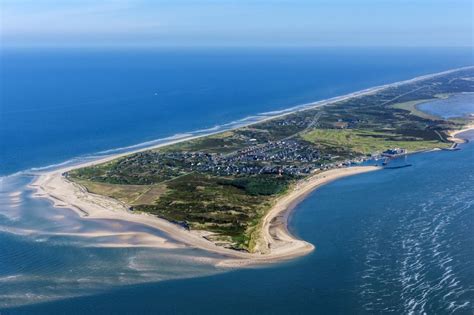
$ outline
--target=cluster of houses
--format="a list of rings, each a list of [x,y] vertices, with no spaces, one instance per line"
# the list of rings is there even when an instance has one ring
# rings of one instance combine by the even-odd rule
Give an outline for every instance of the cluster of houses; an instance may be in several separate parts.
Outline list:
[[[271,141],[263,144],[256,144],[229,154],[201,152],[143,152],[138,159],[128,161],[129,165],[152,169],[156,172],[162,171],[172,176],[172,170],[176,170],[176,174],[194,171],[222,176],[241,175],[274,174],[299,176],[308,174],[317,170],[324,170],[343,167],[363,161],[363,158],[341,160],[339,156],[328,154],[321,154],[318,150],[311,146],[296,140]],[[381,155],[385,157],[393,157],[406,154],[406,149],[394,148],[384,151]]]
[[[227,157],[227,162],[233,163],[238,162],[265,161],[271,161],[275,163],[292,161],[303,163],[314,162],[320,158],[320,153],[312,147],[307,145],[302,144],[294,140],[283,140],[281,141],[270,141],[262,145],[257,145],[249,147],[243,150],[240,150]]]
[[[292,140],[282,141],[268,142],[264,144],[251,146],[230,154],[192,152],[172,153],[168,153],[161,158],[170,159],[180,159],[191,170],[225,176],[244,174],[250,175],[261,174],[286,174],[290,175],[307,174],[311,172],[316,166],[316,162],[320,159],[320,152],[311,147]]]
[[[294,126],[303,128],[307,127],[308,123],[307,119],[310,119],[307,117],[303,118],[299,117],[296,117],[294,118],[279,120],[277,123],[278,126]]]
[[[320,167],[318,163],[321,158],[331,158],[326,155],[321,156],[320,152],[313,147],[294,140],[287,140],[285,141],[272,141],[262,144],[257,144],[229,154],[201,152],[144,152],[140,153],[135,157],[130,157],[122,161],[128,165],[121,165],[130,168],[134,168],[162,173],[163,172],[168,173],[174,169],[177,173],[175,174],[194,171],[224,176],[248,174],[246,175],[265,174],[282,174],[293,175],[308,174],[313,170]]]

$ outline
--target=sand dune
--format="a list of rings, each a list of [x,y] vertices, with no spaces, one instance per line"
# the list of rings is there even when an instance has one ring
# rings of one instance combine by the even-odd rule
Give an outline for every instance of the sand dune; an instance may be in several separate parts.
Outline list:
[[[223,255],[222,260],[217,264],[221,266],[234,267],[243,266],[260,263],[267,263],[304,255],[312,251],[314,246],[291,235],[287,229],[287,219],[289,211],[304,197],[313,190],[320,186],[339,178],[379,169],[378,167],[368,166],[361,166],[329,170],[301,181],[293,187],[291,191],[279,199],[265,217],[261,227],[261,238],[258,243],[257,253],[249,253],[237,251],[220,247],[202,237],[201,231],[189,231],[175,224],[148,214],[130,212],[127,206],[111,198],[90,193],[80,186],[68,180],[62,174],[69,169],[63,169],[39,175],[35,182],[30,185],[36,189],[35,196],[51,199],[55,206],[73,209],[79,215],[87,219],[111,219],[137,223],[152,227],[164,232],[172,239],[181,243]],[[106,246],[126,247],[135,246],[170,248],[177,246],[159,237],[141,232],[134,235],[118,233],[115,242]],[[109,235],[103,231],[87,232],[89,237],[97,237]]]

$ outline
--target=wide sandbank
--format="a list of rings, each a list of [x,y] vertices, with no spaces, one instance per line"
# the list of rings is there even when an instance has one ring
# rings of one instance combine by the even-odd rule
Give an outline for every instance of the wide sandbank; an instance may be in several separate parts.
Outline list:
[[[374,166],[357,166],[351,167],[334,169],[315,174],[295,184],[288,193],[277,199],[262,221],[260,228],[260,238],[258,242],[256,254],[224,248],[216,245],[202,237],[207,233],[203,231],[189,231],[180,226],[155,216],[143,213],[136,213],[129,211],[128,206],[114,199],[89,193],[81,186],[69,180],[62,174],[72,168],[66,168],[42,174],[30,185],[36,190],[34,196],[51,199],[55,207],[72,209],[79,215],[85,219],[111,219],[143,224],[163,231],[172,239],[184,245],[202,249],[222,255],[222,259],[216,263],[220,266],[234,267],[273,262],[305,255],[315,249],[313,245],[295,237],[288,231],[287,226],[288,215],[295,205],[316,188],[340,178],[381,169]],[[114,245],[126,247],[131,246],[147,247],[170,248],[176,247],[175,243],[155,235],[144,233],[138,233],[134,235],[116,235],[123,241]],[[104,235],[104,231],[96,231],[95,233],[89,232],[87,236],[91,237]]]

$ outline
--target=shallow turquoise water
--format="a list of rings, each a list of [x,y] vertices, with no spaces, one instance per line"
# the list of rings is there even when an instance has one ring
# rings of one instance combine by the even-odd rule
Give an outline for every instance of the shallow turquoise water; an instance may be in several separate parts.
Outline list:
[[[83,155],[175,134],[219,125],[267,111],[274,111],[303,102],[333,96],[363,88],[468,64],[472,58],[470,54],[446,51],[422,52],[357,51],[300,53],[300,58],[288,51],[273,54],[271,58],[264,54],[247,55],[247,59],[238,59],[235,54],[199,54],[190,59],[189,55],[145,53],[135,64],[123,65],[131,53],[113,55],[93,54],[86,57],[69,52],[58,55],[14,55],[15,63],[9,63],[11,81],[2,81],[2,88],[8,87],[9,94],[2,94],[1,174],[18,173],[0,178],[0,307],[2,314],[107,313],[270,313],[360,313],[385,312],[472,313],[474,270],[473,243],[473,145],[465,145],[461,151],[428,153],[409,157],[414,167],[362,175],[337,181],[315,192],[295,210],[290,227],[293,232],[316,245],[316,251],[305,257],[286,263],[253,269],[225,272],[208,264],[215,256],[196,249],[94,248],[96,242],[114,242],[114,236],[96,238],[64,234],[69,232],[116,231],[143,231],[165,237],[162,233],[137,225],[108,220],[83,220],[67,209],[53,209],[48,201],[32,198],[27,185],[32,181],[31,169],[77,157],[77,163],[94,157]],[[140,122],[137,126],[122,127],[131,117]],[[184,69],[191,69],[195,75],[183,81]],[[131,77],[119,77],[125,68]],[[231,75],[221,83],[221,77],[230,71]],[[42,82],[41,73],[52,71]],[[156,102],[154,93],[165,92]],[[167,87],[156,90],[156,82]],[[173,72],[180,63],[182,72]],[[89,60],[84,65],[73,60]]]
[[[12,313],[50,314],[57,312],[76,314],[88,312],[106,314],[147,313],[249,314],[308,313],[337,314],[393,313],[398,314],[471,314],[473,309],[474,291],[474,259],[473,246],[474,210],[473,169],[474,145],[467,144],[460,151],[448,152],[444,151],[420,154],[408,158],[414,167],[395,170],[387,170],[359,175],[334,182],[314,192],[295,209],[290,226],[291,230],[300,237],[315,244],[316,250],[308,256],[285,263],[263,268],[235,271],[212,276],[128,287],[99,295],[66,300],[16,309]]]

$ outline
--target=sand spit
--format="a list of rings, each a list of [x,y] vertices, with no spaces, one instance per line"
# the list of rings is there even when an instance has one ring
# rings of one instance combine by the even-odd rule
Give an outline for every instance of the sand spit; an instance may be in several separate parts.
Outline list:
[[[106,219],[121,220],[141,224],[158,229],[164,232],[177,242],[223,255],[222,259],[217,265],[228,267],[238,267],[262,263],[268,263],[304,255],[315,249],[313,245],[294,237],[287,229],[287,219],[289,213],[299,201],[316,188],[340,178],[380,169],[374,166],[357,166],[326,171],[314,175],[297,183],[290,192],[278,199],[275,204],[262,221],[260,242],[258,242],[257,253],[248,253],[220,247],[202,237],[202,233],[198,231],[189,231],[175,224],[148,214],[130,212],[127,206],[111,198],[89,193],[81,186],[68,180],[63,174],[67,169],[58,170],[40,175],[31,185],[36,191],[35,196],[50,199],[56,207],[73,209],[76,213],[86,219]],[[122,239],[123,243],[115,243],[114,246],[119,247],[140,246],[141,243],[145,247],[170,248],[176,246],[171,242],[167,242],[160,237],[144,233],[138,233],[134,237],[117,234],[116,240]],[[98,231],[94,233],[88,233],[84,236],[103,236],[104,232]],[[133,244],[130,244],[129,240],[133,240]]]
[[[456,136],[467,131],[474,130],[474,124],[468,124],[462,129],[449,132],[450,137],[447,139],[455,143],[465,143],[466,141],[467,140],[458,137]]]
[[[261,263],[267,263],[304,255],[312,251],[314,246],[291,235],[287,229],[287,219],[289,213],[299,201],[316,188],[334,180],[344,177],[380,169],[374,166],[362,166],[334,169],[316,174],[297,183],[290,192],[278,199],[273,207],[266,215],[261,224],[261,238],[258,242],[256,248],[258,253],[253,254],[220,247],[202,237],[203,231],[189,231],[177,225],[154,216],[140,213],[132,213],[127,206],[114,199],[89,193],[82,187],[70,181],[62,175],[73,169],[99,164],[134,153],[157,148],[225,131],[220,130],[209,134],[188,137],[124,153],[111,155],[94,161],[39,174],[37,178],[31,185],[36,191],[35,196],[50,199],[56,207],[73,209],[76,213],[85,218],[122,220],[146,225],[163,231],[176,241],[194,247],[220,254],[224,257],[217,265],[229,267],[237,267]],[[385,89],[432,78],[472,67],[466,67],[423,76],[412,79],[376,87],[352,93],[339,97],[303,105],[294,111],[272,116],[247,125],[250,125],[288,115],[294,112],[302,111],[365,95],[369,95]],[[144,246],[171,247],[161,238],[153,240],[153,235],[146,236],[141,234]],[[451,141],[455,142],[461,140],[455,137],[458,133],[473,129],[472,125],[468,128],[451,133]],[[123,238],[123,242],[115,246],[131,246],[127,242],[128,236]],[[139,244],[139,238],[134,238],[134,242]]]

